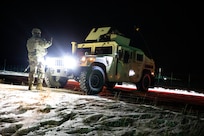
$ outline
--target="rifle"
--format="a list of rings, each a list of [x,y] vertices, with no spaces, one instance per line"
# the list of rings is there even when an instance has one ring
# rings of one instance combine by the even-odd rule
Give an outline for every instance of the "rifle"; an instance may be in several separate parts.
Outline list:
[[[24,72],[27,72],[30,66],[29,65],[25,68]]]

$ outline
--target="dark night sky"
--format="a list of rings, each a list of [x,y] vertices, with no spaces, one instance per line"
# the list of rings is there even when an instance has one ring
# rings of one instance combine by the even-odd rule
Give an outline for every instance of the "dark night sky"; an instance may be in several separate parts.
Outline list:
[[[96,1],[93,3],[89,2],[71,1],[58,1],[60,0],[47,2],[30,1],[26,3],[20,2],[2,2],[0,6],[0,13],[1,49],[0,64],[3,65],[5,59],[8,64],[19,65],[27,65],[27,58],[26,41],[31,35],[31,31],[33,27],[39,27],[42,31],[42,36],[49,40],[53,36],[53,46],[48,49],[50,55],[58,55],[64,52],[67,52],[71,41],[83,42],[89,32],[93,27],[106,26],[111,26],[117,28],[122,33],[131,39],[134,44],[133,46],[143,49],[146,53],[150,53],[156,63],[157,68],[161,67],[163,69],[167,72],[184,73],[201,73],[204,67],[202,63],[203,54],[201,49],[203,44],[203,40],[201,40],[202,26],[201,20],[202,20],[203,13],[201,9],[203,8],[201,3],[176,2],[176,3],[166,1],[156,2],[141,2],[134,1],[130,2],[126,1],[116,2],[110,0],[108,1]],[[143,40],[141,35],[134,30],[134,26],[140,27],[140,31],[144,38]]]

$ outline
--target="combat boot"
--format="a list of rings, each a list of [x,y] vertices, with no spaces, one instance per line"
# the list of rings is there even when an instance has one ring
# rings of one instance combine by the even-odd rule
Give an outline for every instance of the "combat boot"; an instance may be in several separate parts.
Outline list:
[[[37,90],[43,90],[43,86],[42,83],[38,83],[36,87]]]
[[[29,90],[33,90],[33,85],[34,84],[30,83],[28,89]]]

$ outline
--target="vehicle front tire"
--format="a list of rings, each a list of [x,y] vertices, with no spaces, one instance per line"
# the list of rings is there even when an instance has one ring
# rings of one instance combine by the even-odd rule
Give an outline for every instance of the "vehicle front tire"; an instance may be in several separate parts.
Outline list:
[[[89,69],[89,70],[81,72],[80,77],[80,87],[84,92],[85,90],[86,94],[91,95],[97,94],[101,92],[103,88],[105,81],[105,74],[102,68],[98,66],[94,66]]]
[[[54,88],[62,88],[67,84],[68,78],[64,77],[62,77],[52,76],[50,71],[48,68],[45,73],[45,83],[47,87]]]

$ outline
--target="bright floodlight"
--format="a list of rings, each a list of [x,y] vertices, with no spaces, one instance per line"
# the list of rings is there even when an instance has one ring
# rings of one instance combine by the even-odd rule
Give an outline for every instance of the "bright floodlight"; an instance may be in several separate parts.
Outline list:
[[[67,56],[63,58],[64,64],[66,68],[71,69],[75,69],[77,66],[77,62],[78,62],[76,58],[72,56]]]
[[[53,57],[46,57],[46,64],[48,67],[57,68],[55,67],[60,68],[58,67],[70,69],[75,69],[78,63],[77,59],[72,56],[65,56],[61,58]]]

